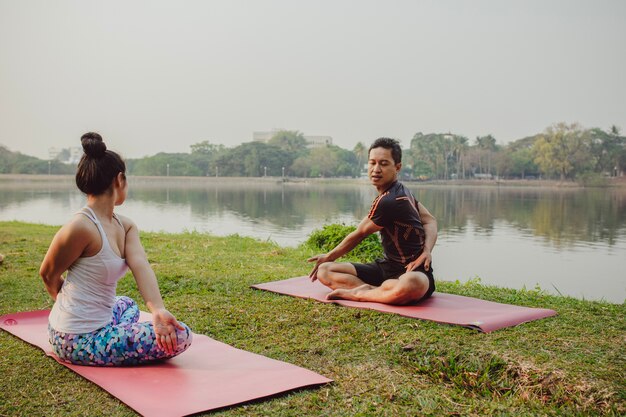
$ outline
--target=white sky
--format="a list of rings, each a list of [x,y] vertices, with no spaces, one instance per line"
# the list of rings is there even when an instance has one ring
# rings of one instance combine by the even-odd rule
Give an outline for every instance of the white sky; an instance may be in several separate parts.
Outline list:
[[[79,146],[81,133],[92,130],[102,134],[109,147],[130,158],[164,152],[189,152],[189,145],[205,140],[230,147],[252,140],[252,132],[284,128],[310,135],[332,135],[334,143],[350,150],[359,140],[367,144],[380,135],[399,138],[406,147],[416,132],[453,132],[473,139],[478,135],[493,134],[500,144],[534,134],[557,122],[579,122],[582,126],[608,128],[614,123],[626,131],[626,1],[620,0],[459,0],[407,1],[325,0],[122,1],[64,0],[0,0],[0,144],[25,154],[47,158],[49,147]]]

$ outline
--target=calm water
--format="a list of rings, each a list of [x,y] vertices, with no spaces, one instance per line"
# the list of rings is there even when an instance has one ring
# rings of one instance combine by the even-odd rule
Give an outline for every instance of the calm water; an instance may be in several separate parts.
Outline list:
[[[515,288],[533,288],[538,286],[549,292],[589,299],[601,299],[622,304],[626,297],[626,191],[605,189],[573,190],[529,188],[465,187],[429,187],[410,185],[418,199],[438,218],[439,238],[433,255],[436,278],[464,281],[478,277],[485,283]],[[280,183],[274,180],[192,179],[131,179],[129,199],[118,211],[132,218],[142,230],[174,232],[194,230],[221,235],[238,234],[276,242],[284,246],[293,246],[303,242],[312,230],[331,222],[356,223],[366,215],[376,190],[365,182],[356,184]],[[0,180],[0,220],[17,220],[57,225],[65,223],[70,215],[84,205],[85,199],[75,188],[71,178],[59,178],[52,181],[5,180]]]

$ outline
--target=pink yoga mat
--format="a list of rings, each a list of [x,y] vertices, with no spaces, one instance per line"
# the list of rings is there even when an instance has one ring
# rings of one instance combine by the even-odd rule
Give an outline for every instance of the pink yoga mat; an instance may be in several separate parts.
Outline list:
[[[341,300],[327,300],[326,296],[331,290],[317,281],[311,282],[308,276],[303,276],[284,280],[253,285],[254,288],[297,297],[314,299],[326,303],[334,303],[350,307],[375,310],[382,312],[393,313],[403,316],[468,327],[487,333],[506,327],[513,326],[526,322],[556,315],[554,310],[538,308],[531,308],[499,303],[468,297],[436,292],[428,299],[411,306],[396,306],[378,303]]]
[[[41,348],[44,352],[75,372],[98,385],[142,415],[153,417],[182,416],[234,405],[300,388],[313,386],[331,382],[331,380],[306,369],[235,348],[202,335],[194,334],[192,344],[189,349],[177,357],[159,364],[131,367],[98,367],[71,365],[59,361],[49,345],[47,334],[48,311],[34,311],[0,316],[0,327],[29,343]],[[141,321],[149,320],[150,316],[142,312]]]

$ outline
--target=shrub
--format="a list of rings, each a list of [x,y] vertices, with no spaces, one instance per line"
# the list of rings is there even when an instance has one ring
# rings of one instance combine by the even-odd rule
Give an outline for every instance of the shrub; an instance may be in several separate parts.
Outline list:
[[[585,187],[607,187],[609,184],[607,178],[601,174],[593,172],[585,172],[577,177],[578,183]]]
[[[356,227],[343,224],[330,224],[322,227],[322,229],[316,229],[310,234],[308,239],[304,244],[313,249],[323,252],[328,252],[336,246],[350,233],[356,229]],[[358,262],[370,262],[377,258],[381,258],[383,254],[378,234],[372,234],[367,237],[356,247],[345,257]]]

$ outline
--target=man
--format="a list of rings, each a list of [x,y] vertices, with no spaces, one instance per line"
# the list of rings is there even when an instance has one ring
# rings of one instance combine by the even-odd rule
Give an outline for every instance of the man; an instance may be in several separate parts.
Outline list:
[[[431,263],[431,253],[437,238],[437,221],[424,206],[418,202],[407,188],[396,179],[401,168],[401,148],[397,140],[386,138],[379,138],[370,146],[368,164],[368,177],[378,192],[367,217],[362,220],[357,229],[345,237],[343,241],[328,253],[309,258],[308,262],[315,262],[315,266],[310,274],[311,281],[318,280],[333,290],[326,298],[377,302],[390,304],[403,305],[416,302],[430,297],[435,288]],[[380,232],[385,258],[368,264],[350,263],[338,263],[334,261],[352,250],[366,237],[374,232]]]

